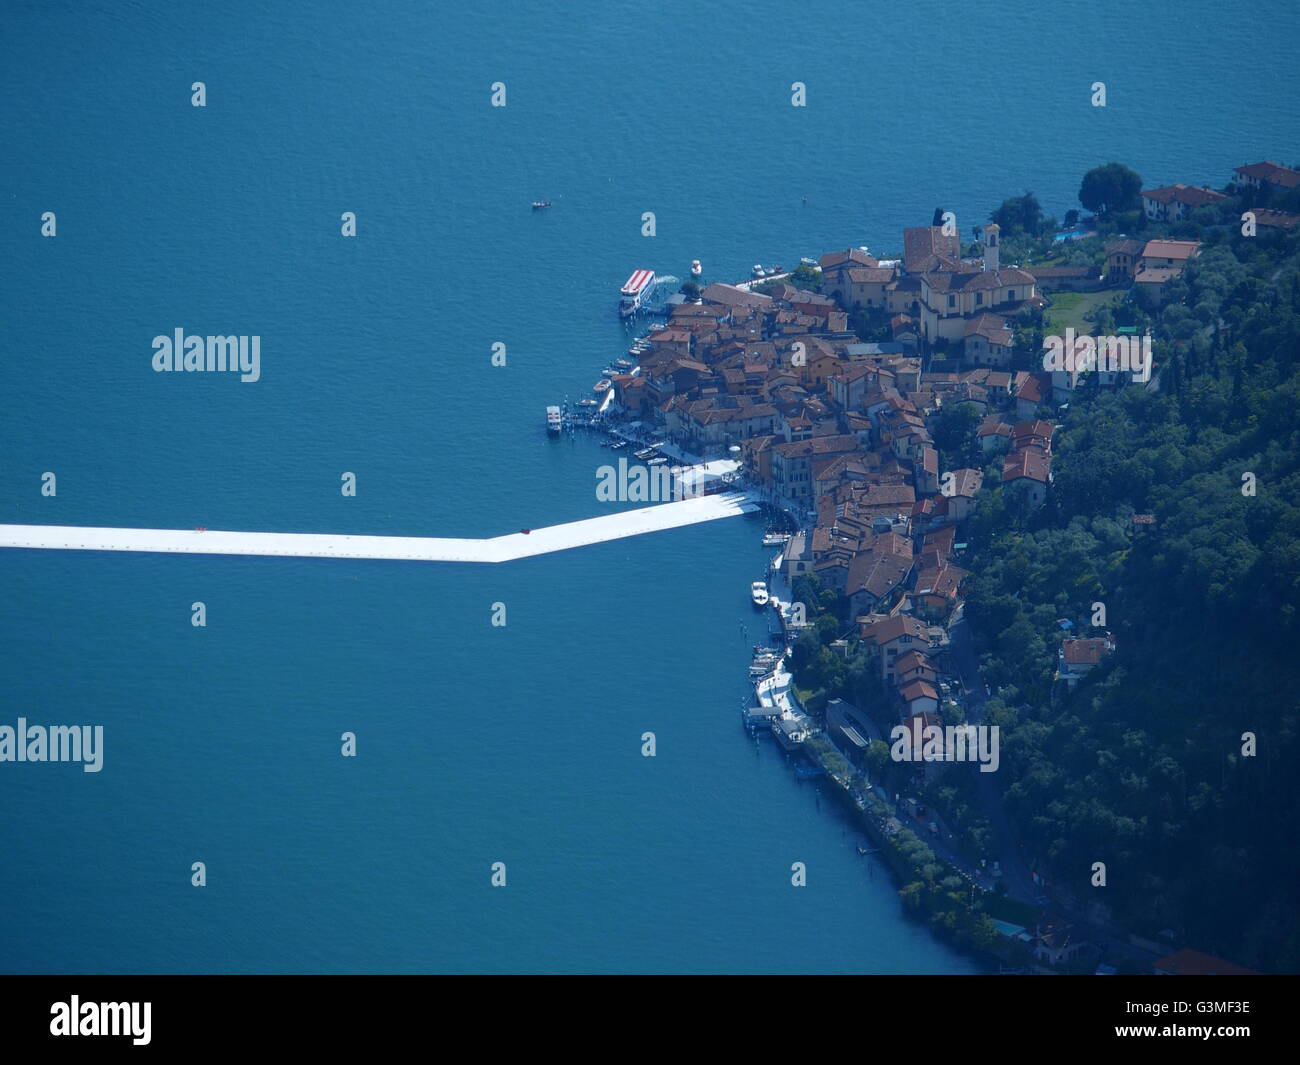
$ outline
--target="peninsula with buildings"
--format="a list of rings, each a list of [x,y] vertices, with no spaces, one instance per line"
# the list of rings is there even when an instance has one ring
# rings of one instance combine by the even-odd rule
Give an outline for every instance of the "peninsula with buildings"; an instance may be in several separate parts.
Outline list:
[[[1224,563],[1201,556],[1207,522],[1218,531],[1218,552],[1269,550],[1242,473],[1274,483],[1296,475],[1296,438],[1287,436],[1271,460],[1251,452],[1260,417],[1296,384],[1300,350],[1300,170],[1265,161],[1232,169],[1221,190],[1178,184],[1144,188],[1138,175],[1115,162],[1089,171],[1063,224],[1046,217],[1032,192],[1006,201],[963,239],[950,213],[902,231],[901,252],[881,258],[858,246],[832,250],[790,272],[736,283],[690,281],[652,312],[659,319],[608,372],[577,414],[650,462],[733,460],[740,484],[769,510],[768,544],[781,546],[764,578],[777,629],[755,652],[748,726],[771,731],[803,775],[824,775],[879,853],[897,873],[905,906],[947,938],[1016,972],[1242,972],[1300,961],[1294,913],[1276,918],[1287,889],[1264,890],[1268,878],[1295,873],[1295,859],[1270,847],[1265,828],[1236,832],[1232,816],[1258,813],[1258,780],[1239,734],[1286,732],[1296,706],[1243,720],[1233,695],[1251,687],[1245,658],[1204,680],[1195,649],[1251,651],[1284,643],[1284,627],[1225,637],[1222,626],[1262,574],[1253,570],[1232,593],[1207,572]],[[1255,893],[1273,899],[1267,919],[1205,911]],[[1221,620],[1174,624],[1168,614],[1183,593]],[[1152,712],[1160,687],[1185,701],[1176,713]],[[1247,887],[1218,884],[1236,861],[1254,878]],[[1281,791],[1273,828],[1297,798]],[[1203,779],[1220,797],[1193,800]],[[1135,353],[1134,362],[1107,362],[1112,350]]]

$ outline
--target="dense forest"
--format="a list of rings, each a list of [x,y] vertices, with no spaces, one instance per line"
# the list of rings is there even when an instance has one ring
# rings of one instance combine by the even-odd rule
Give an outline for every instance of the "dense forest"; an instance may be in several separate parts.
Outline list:
[[[1300,662],[1295,653],[1300,597],[1300,232],[1242,236],[1241,211],[1254,204],[1230,198],[1173,227],[1140,227],[1131,215],[1109,225],[1205,242],[1205,251],[1168,287],[1169,304],[1151,313],[1158,378],[1151,388],[1075,393],[1055,441],[1054,481],[1046,505],[1033,515],[1007,511],[1000,490],[987,491],[965,532],[971,544],[966,614],[979,639],[985,680],[995,692],[988,719],[1003,726],[1003,785],[1008,809],[1030,851],[1080,898],[1098,897],[1090,882],[1092,862],[1106,862],[1105,901],[1118,920],[1152,937],[1171,930],[1176,941],[1268,971],[1300,971],[1300,791],[1294,769],[1300,756]],[[1090,633],[1097,602],[1117,643],[1117,652],[1070,693],[1051,683],[1063,619]],[[1152,515],[1151,524],[1134,524],[1133,515]]]

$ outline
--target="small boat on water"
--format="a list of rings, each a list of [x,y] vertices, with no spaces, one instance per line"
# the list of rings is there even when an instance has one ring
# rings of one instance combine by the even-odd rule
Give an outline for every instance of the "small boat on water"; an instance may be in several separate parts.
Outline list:
[[[813,267],[818,267],[818,260],[806,256],[800,258],[800,263],[802,266]]]
[[[694,277],[698,277],[702,275],[702,263],[697,259],[692,261],[690,274]]]
[[[769,603],[769,595],[766,583],[763,581],[754,581],[751,586],[751,596],[754,607],[763,608]]]
[[[533,210],[539,210],[547,208],[553,205],[551,201],[533,201],[531,205]]]
[[[754,264],[752,268],[752,276],[756,279],[762,279],[765,275],[765,271],[761,264]]]
[[[781,546],[789,542],[791,538],[790,534],[771,531],[763,535],[762,542],[763,546]]]
[[[561,407],[552,405],[546,408],[547,429],[550,434],[560,434],[563,425]]]

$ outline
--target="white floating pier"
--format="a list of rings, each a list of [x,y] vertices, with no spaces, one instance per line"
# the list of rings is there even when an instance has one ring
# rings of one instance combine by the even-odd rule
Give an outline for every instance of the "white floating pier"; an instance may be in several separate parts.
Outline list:
[[[377,559],[442,562],[504,562],[738,515],[759,509],[756,503],[744,492],[729,492],[681,500],[493,538],[473,539],[333,534],[286,533],[0,524],[0,547],[42,549]]]

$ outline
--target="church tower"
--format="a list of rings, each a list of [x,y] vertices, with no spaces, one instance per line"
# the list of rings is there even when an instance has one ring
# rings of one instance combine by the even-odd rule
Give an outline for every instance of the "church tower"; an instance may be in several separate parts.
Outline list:
[[[998,243],[1000,228],[995,222],[983,226],[984,240],[984,270],[989,271],[997,271],[999,267],[999,254]]]

